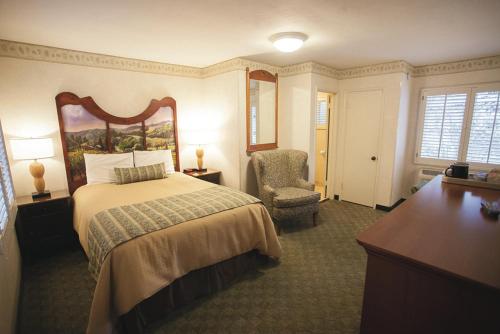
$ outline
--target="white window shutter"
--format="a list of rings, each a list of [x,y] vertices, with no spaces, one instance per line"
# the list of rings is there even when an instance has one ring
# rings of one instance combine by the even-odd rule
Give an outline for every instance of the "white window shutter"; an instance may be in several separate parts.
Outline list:
[[[328,104],[327,100],[318,100],[317,102],[316,117],[316,125],[319,126],[326,126],[328,123]]]
[[[449,160],[457,160],[459,155],[460,143],[467,98],[467,93],[449,93],[451,94],[430,95],[426,96],[425,100],[424,117],[420,150],[420,156],[424,158],[442,159]]]
[[[4,230],[9,218],[9,214],[14,203],[14,192],[12,180],[10,172],[9,166],[1,124],[0,125],[0,179],[1,183],[0,200],[0,235]]]
[[[479,92],[475,94],[467,153],[467,161],[472,162],[494,164],[500,164],[500,116],[499,107],[500,91],[488,91],[486,92]]]

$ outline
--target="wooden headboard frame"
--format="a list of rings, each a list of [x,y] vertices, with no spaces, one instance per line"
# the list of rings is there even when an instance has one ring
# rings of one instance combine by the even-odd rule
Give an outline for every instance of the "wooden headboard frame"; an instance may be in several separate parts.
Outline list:
[[[79,180],[73,179],[70,169],[70,161],[68,151],[68,144],[66,140],[62,108],[67,105],[80,105],[87,111],[98,119],[104,121],[106,125],[106,142],[107,150],[102,153],[111,153],[113,152],[110,124],[123,125],[131,125],[141,123],[143,136],[143,147],[147,150],[146,137],[146,127],[145,122],[163,107],[170,107],[172,110],[174,139],[175,141],[175,148],[173,151],[175,158],[174,162],[176,171],[180,171],[179,162],[179,154],[178,137],[176,115],[176,101],[170,97],[165,97],[160,100],[152,99],[148,107],[141,113],[132,117],[120,117],[112,115],[100,108],[90,96],[81,98],[74,93],[66,92],[62,92],[55,97],[57,108],[60,131],[69,190],[71,194],[79,187],[86,184],[86,174]]]

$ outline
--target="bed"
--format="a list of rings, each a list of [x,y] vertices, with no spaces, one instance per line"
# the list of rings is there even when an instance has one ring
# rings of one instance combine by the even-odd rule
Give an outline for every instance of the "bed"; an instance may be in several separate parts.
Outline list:
[[[96,283],[87,331],[88,333],[141,332],[144,327],[179,305],[189,302],[197,297],[217,290],[252,266],[257,253],[274,258],[281,257],[281,249],[271,218],[262,204],[246,194],[184,175],[179,170],[175,99],[153,100],[143,113],[130,118],[120,118],[106,113],[89,97],[81,98],[71,93],[61,93],[56,98],[69,190],[73,194],[74,208],[73,224],[81,245],[89,260],[89,269],[96,279]],[[165,178],[125,184],[88,182],[83,155],[89,153],[100,154],[163,149],[171,150],[174,171]],[[105,238],[94,236],[96,230],[124,231],[130,226],[137,226],[138,220],[145,220],[140,224],[159,225],[153,229],[141,227],[141,234],[131,235],[130,240],[121,240],[102,253]],[[122,215],[128,210],[133,210],[134,214]],[[107,221],[99,217],[114,217]],[[119,211],[121,216],[112,216]],[[174,216],[175,224],[169,221]]]

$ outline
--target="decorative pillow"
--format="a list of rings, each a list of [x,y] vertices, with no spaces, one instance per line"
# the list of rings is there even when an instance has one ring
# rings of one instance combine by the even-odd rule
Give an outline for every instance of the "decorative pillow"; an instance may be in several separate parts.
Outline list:
[[[156,164],[138,167],[126,168],[114,168],[118,185],[119,184],[126,184],[131,183],[151,180],[160,179],[164,178],[166,174],[165,171],[165,163]]]
[[[144,166],[161,163],[165,163],[165,169],[167,174],[171,174],[175,173],[175,170],[171,150],[156,150],[152,151],[134,151],[134,161],[135,167],[139,167]]]
[[[84,153],[85,169],[86,167],[87,184],[108,183],[112,183],[116,182],[116,178],[114,170],[115,167],[133,167],[133,152],[128,153],[110,154],[92,154]]]

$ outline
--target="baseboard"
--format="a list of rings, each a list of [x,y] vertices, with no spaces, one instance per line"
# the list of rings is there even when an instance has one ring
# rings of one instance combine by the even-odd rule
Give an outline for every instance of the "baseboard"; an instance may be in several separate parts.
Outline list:
[[[389,212],[391,211],[405,201],[405,199],[404,198],[400,198],[398,201],[391,206],[390,207],[377,204],[376,207],[376,209],[383,211]]]

